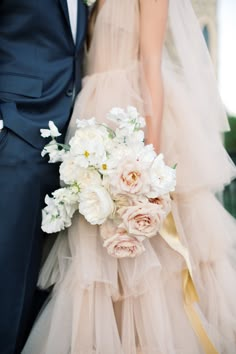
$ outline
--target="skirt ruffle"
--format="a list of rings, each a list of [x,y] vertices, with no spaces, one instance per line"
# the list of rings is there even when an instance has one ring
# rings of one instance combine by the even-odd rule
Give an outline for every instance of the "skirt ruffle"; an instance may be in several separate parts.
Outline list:
[[[124,259],[118,260],[109,256],[103,247],[99,232],[99,227],[89,225],[82,216],[76,215],[71,228],[66,232],[60,234],[40,274],[39,284],[43,289],[55,284],[51,298],[36,322],[23,354],[66,354],[122,354],[204,354],[200,341],[192,328],[184,308],[183,294],[181,273],[185,266],[183,259],[168,246],[159,235],[146,242],[146,252],[134,259]],[[236,275],[227,252],[235,246],[232,238],[236,229],[235,221],[226,213],[216,198],[204,191],[186,199],[175,198],[173,213],[181,241],[188,247],[192,260],[194,275],[194,280],[200,299],[195,308],[209,337],[221,354],[232,354],[236,346],[236,306],[235,301]]]

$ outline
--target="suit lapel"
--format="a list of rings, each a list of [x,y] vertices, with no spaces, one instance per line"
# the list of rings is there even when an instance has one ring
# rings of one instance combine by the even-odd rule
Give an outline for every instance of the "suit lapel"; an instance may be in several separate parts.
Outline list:
[[[71,34],[72,39],[73,41],[73,38],[71,28],[69,13],[67,4],[67,0],[58,0],[60,5],[66,21],[68,26],[69,26],[69,30]]]
[[[80,44],[83,39],[84,35],[86,31],[87,22],[88,14],[88,8],[83,1],[84,0],[77,0],[78,2],[78,7],[77,22],[77,26],[76,43],[74,43],[71,27],[69,13],[67,4],[67,0],[58,0],[68,26],[69,26],[69,30],[71,35],[71,38],[73,42],[76,46],[80,45]]]
[[[83,0],[77,0],[78,2],[78,6],[77,25],[76,44],[76,46],[79,46],[83,40],[86,33],[87,22],[88,16],[88,6],[86,5],[85,4]]]

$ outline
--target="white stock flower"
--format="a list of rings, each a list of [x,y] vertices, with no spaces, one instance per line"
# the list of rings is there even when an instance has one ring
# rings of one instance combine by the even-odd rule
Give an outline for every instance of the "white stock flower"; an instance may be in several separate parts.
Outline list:
[[[77,209],[78,211],[78,188],[70,187],[68,188],[61,188],[57,190],[52,193],[53,197],[49,198],[48,194],[45,198],[46,207],[42,210],[42,223],[41,227],[44,232],[49,233],[54,233],[63,230],[71,225],[71,219]]]
[[[133,134],[128,136],[126,140],[126,143],[129,145],[133,146],[133,145],[142,143],[143,146],[144,142],[144,132],[141,130],[136,130],[138,131],[134,131]]]
[[[56,233],[64,229],[65,228],[65,224],[64,220],[60,217],[60,215],[56,208],[53,216],[50,212],[49,212],[47,207],[42,210],[42,223],[41,227],[44,232],[49,234],[54,233]]]
[[[63,207],[67,215],[71,218],[76,210],[78,209],[79,195],[79,188],[77,187],[69,186],[71,187],[67,187],[61,188],[53,192],[52,194],[55,199],[57,205],[62,206],[63,204]]]
[[[104,187],[100,186],[92,186],[84,189],[80,194],[80,198],[79,211],[91,225],[100,225],[105,222],[105,221],[113,212],[114,208],[114,204],[108,192]]]
[[[55,138],[61,135],[61,133],[59,133],[58,129],[54,123],[53,121],[49,121],[49,129],[40,129],[41,135],[44,138],[50,137]]]
[[[43,157],[48,154],[49,156],[49,163],[61,162],[63,159],[66,153],[64,149],[59,149],[56,141],[54,140],[52,140],[49,144],[45,145],[41,153],[42,158]]]
[[[136,108],[132,106],[128,106],[126,110],[126,112],[124,109],[117,107],[114,108],[108,113],[107,118],[109,120],[116,123],[118,126],[117,134],[120,136],[127,134],[128,137],[133,132],[136,130],[139,130],[145,127],[146,123],[144,118],[140,116],[140,115]]]
[[[129,106],[127,108],[127,113],[130,118],[133,122],[135,122],[136,127],[140,129],[140,128],[144,128],[146,125],[145,119],[140,115],[136,108],[137,107]]]
[[[124,109],[117,107],[113,107],[107,115],[107,119],[117,124],[118,124],[122,123],[126,121],[127,123],[128,118],[126,113],[125,113]]]
[[[155,159],[150,169],[151,185],[151,191],[146,195],[150,198],[153,198],[158,197],[173,191],[175,190],[176,182],[176,170],[168,166],[164,163],[163,155],[159,154]]]
[[[77,119],[76,122],[77,128],[83,128],[96,125],[97,123],[95,118],[93,117],[90,119],[82,119],[84,120]]]

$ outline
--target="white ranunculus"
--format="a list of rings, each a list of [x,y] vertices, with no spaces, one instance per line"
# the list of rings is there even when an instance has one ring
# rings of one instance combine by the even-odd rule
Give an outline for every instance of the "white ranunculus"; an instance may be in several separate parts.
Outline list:
[[[117,161],[111,158],[112,159],[105,159],[105,160],[101,162],[100,166],[98,166],[99,172],[103,175],[107,175],[111,173],[117,166]]]
[[[50,137],[54,138],[59,136],[62,134],[60,133],[59,133],[58,129],[54,123],[53,121],[49,121],[49,129],[40,129],[41,135],[44,138]]]
[[[163,154],[159,154],[155,159],[150,169],[151,185],[151,191],[146,195],[150,198],[155,198],[163,195],[173,191],[175,190],[176,182],[176,170],[168,166],[164,163]]]
[[[106,142],[109,138],[108,133],[105,127],[97,126],[91,126],[79,129],[78,129],[75,134],[71,139],[69,143],[70,147],[70,151],[71,155],[75,158],[76,163],[81,167],[86,168],[90,166],[99,166],[106,156],[106,152],[105,147]]]
[[[84,189],[80,194],[80,198],[79,211],[91,225],[100,225],[105,222],[105,221],[113,212],[114,208],[114,204],[108,192],[104,187],[100,186],[92,186]]]
[[[80,167],[74,157],[69,153],[68,154],[60,166],[60,179],[65,183],[69,185],[75,183],[79,185],[81,189],[84,188],[89,185],[94,185],[94,184],[98,185],[102,183],[101,177],[100,175],[95,169],[91,168],[84,168]]]

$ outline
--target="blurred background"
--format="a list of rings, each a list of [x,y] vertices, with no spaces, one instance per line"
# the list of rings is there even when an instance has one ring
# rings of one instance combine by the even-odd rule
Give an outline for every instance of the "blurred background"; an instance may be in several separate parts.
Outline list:
[[[236,20],[236,0],[192,0],[195,11],[199,19],[203,34],[210,52],[215,69],[222,99],[228,114],[231,131],[226,133],[223,138],[227,150],[236,165],[236,87],[235,89],[236,81]],[[236,218],[236,179],[230,184],[232,185],[226,187],[221,197],[222,201],[229,212]]]

